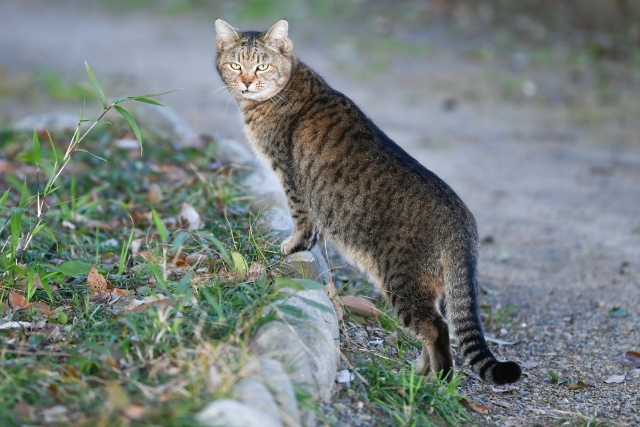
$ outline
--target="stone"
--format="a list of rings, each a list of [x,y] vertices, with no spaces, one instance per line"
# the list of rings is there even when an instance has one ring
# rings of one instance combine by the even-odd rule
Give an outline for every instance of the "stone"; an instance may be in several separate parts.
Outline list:
[[[215,135],[214,155],[217,157],[239,165],[251,166],[254,170],[253,174],[259,168],[264,166],[257,164],[258,160],[256,158],[246,146],[239,142],[225,137],[221,135]]]
[[[196,419],[203,425],[209,427],[282,427],[280,420],[273,420],[270,415],[258,409],[232,399],[220,399],[212,402],[207,405],[196,415]]]
[[[261,380],[269,388],[278,407],[280,419],[286,427],[296,427],[300,426],[301,422],[300,414],[293,385],[281,363],[273,359],[264,358],[251,361],[245,368],[250,370],[250,375]]]
[[[174,147],[178,149],[183,148],[202,148],[204,143],[195,132],[187,121],[174,110],[169,108],[143,103],[136,103],[131,105],[130,109],[132,114],[140,126],[151,129],[155,132],[166,137],[171,140]]]
[[[75,130],[79,123],[79,115],[76,113],[58,112],[60,113],[49,113],[29,115],[24,117],[16,122],[13,127],[17,130],[33,131],[35,129],[39,131],[47,130],[51,133],[56,133],[64,131]],[[83,128],[87,126],[84,124]]]
[[[294,227],[293,221],[289,212],[288,209],[280,208],[271,208],[263,211],[256,222],[258,228],[265,231],[274,233],[274,235],[280,239],[288,238],[293,233]]]
[[[235,383],[231,390],[231,395],[238,400],[246,404],[250,407],[261,411],[274,422],[280,421],[279,411],[273,396],[262,382],[251,378],[245,378]]]
[[[310,251],[303,251],[286,256],[281,263],[280,274],[295,278],[300,278],[318,281],[322,280],[324,271],[321,270],[322,266],[316,257]]]

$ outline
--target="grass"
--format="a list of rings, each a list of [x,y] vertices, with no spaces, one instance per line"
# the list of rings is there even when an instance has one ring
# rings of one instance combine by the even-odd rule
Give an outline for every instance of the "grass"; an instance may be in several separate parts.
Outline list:
[[[60,170],[67,141],[79,140],[74,133],[51,135],[51,146],[47,132],[29,133],[0,130],[0,151],[9,171],[0,174],[0,249],[3,260],[0,275],[0,338],[0,410],[3,426],[49,423],[64,425],[137,425],[196,426],[193,414],[209,401],[230,395],[231,386],[243,376],[242,366],[252,358],[247,349],[249,341],[260,326],[274,318],[264,307],[284,297],[275,284],[280,259],[272,238],[254,231],[249,199],[236,181],[245,172],[214,156],[213,144],[202,150],[172,148],[171,142],[136,126],[123,114],[125,121],[99,125],[78,145],[66,167]],[[204,223],[201,229],[179,217],[185,205],[193,208]],[[138,147],[138,139],[146,141],[143,156]],[[47,179],[59,172],[57,180]]]

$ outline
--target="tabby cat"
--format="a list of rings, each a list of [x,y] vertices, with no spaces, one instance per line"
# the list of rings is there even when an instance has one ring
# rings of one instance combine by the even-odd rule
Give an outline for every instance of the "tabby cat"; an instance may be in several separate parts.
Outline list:
[[[487,346],[478,313],[477,290],[477,233],[475,219],[462,201],[448,185],[406,153],[379,129],[349,98],[333,89],[317,74],[293,55],[287,21],[281,20],[266,32],[240,31],[222,20],[216,20],[217,54],[216,65],[222,79],[239,104],[244,120],[244,130],[255,151],[275,172],[285,190],[296,230],[282,245],[282,253],[288,254],[313,248],[320,230],[328,237],[382,288],[402,323],[424,342],[422,353],[416,364],[422,375],[429,369],[450,379],[453,373],[453,361],[446,315],[458,340],[458,347],[476,374],[492,384],[512,383],[519,379],[522,371],[516,362],[498,362]]]

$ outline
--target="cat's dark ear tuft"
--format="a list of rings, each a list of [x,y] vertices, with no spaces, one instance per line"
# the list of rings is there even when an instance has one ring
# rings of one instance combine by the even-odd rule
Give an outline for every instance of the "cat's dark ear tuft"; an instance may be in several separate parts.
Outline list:
[[[280,20],[269,29],[263,36],[263,40],[267,45],[277,49],[283,54],[287,54],[291,52],[293,47],[292,43],[288,38],[288,22],[285,20]]]
[[[217,35],[217,44],[219,48],[223,48],[225,45],[230,44],[236,42],[240,38],[240,34],[238,30],[234,28],[222,19],[217,19],[215,22],[216,31]]]

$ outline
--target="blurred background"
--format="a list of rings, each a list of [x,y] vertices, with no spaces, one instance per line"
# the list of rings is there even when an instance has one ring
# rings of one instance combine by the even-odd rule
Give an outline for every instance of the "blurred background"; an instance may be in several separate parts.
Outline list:
[[[444,147],[462,140],[544,138],[620,146],[640,146],[640,2],[633,0],[417,0],[402,1],[368,0],[41,0],[3,0],[0,16],[0,122],[6,125],[29,113],[59,111],[77,112],[86,95],[88,108],[99,107],[83,65],[87,60],[109,98],[183,88],[182,92],[167,95],[163,101],[186,119],[200,133],[217,133],[243,140],[236,104],[222,91],[210,94],[222,85],[213,66],[215,51],[214,19],[221,18],[243,29],[266,29],[278,19],[288,18],[297,56],[319,71],[330,84],[353,98],[379,126],[405,147]]]

